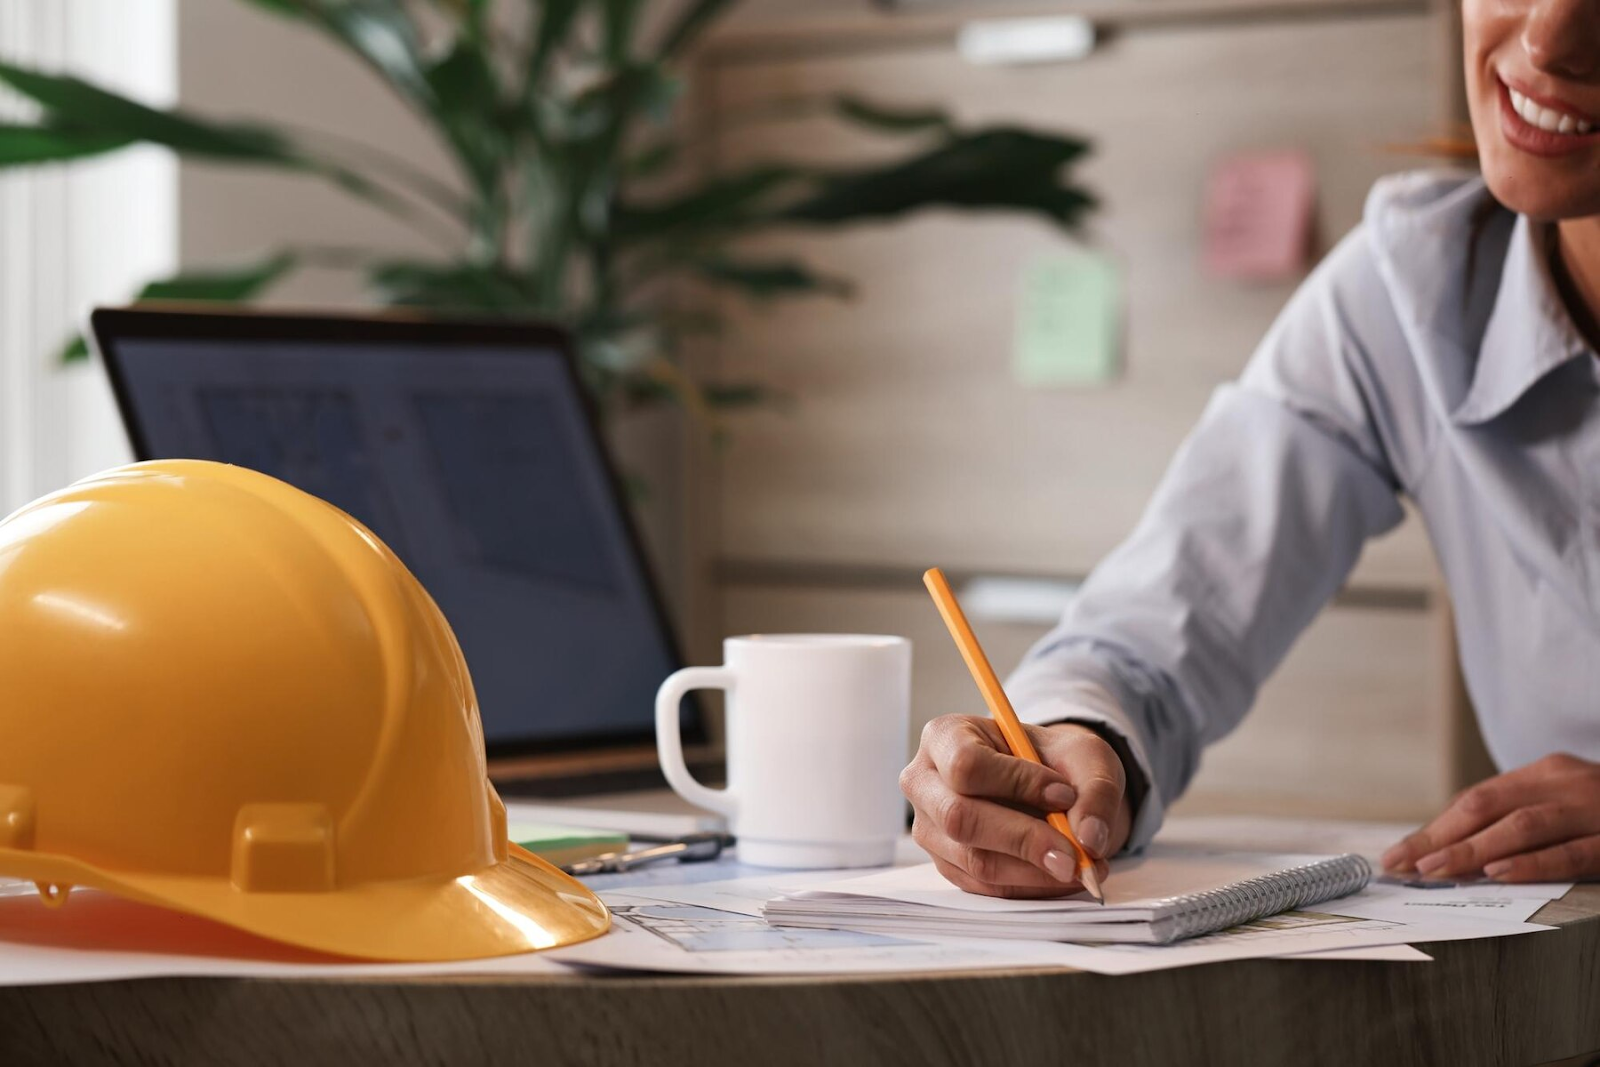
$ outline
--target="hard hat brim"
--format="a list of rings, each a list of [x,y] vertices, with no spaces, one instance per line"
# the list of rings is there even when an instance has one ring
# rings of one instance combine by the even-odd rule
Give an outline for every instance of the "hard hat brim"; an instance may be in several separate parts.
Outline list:
[[[580,882],[512,842],[505,861],[461,877],[358,885],[319,893],[243,892],[226,879],[140,875],[110,871],[71,859],[24,850],[0,849],[0,875],[59,886],[87,886],[105,890],[139,901],[198,915],[260,936],[325,953],[393,962],[436,962],[503,956],[569,945],[595,938],[608,930],[611,919],[603,903]]]

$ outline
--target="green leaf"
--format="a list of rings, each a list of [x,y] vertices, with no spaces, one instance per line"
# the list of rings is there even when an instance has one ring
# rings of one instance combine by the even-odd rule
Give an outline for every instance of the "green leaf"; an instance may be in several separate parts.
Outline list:
[[[738,0],[692,0],[665,32],[657,49],[657,54],[663,58],[672,58],[691,44],[719,17]]]
[[[461,37],[444,56],[426,69],[425,78],[442,111],[458,115],[492,116],[498,104],[496,79],[485,52],[468,38]]]
[[[415,27],[403,6],[394,0],[245,0],[276,15],[304,20],[316,26],[366,63],[405,97],[425,107],[433,103]]]
[[[784,407],[790,406],[793,397],[757,382],[733,383],[710,383],[703,385],[702,390],[706,402],[713,407],[721,409],[735,409],[774,404]]]
[[[248,301],[258,296],[297,265],[298,259],[293,253],[280,252],[259,263],[237,268],[198,270],[190,271],[147,283],[136,296],[134,302],[198,302],[239,303]],[[70,339],[58,353],[57,360],[66,363],[87,359],[90,351],[85,337],[80,334]]]
[[[47,114],[41,127],[80,137],[87,143],[100,141],[143,142],[166,147],[186,156],[233,163],[276,166],[325,177],[351,193],[383,207],[402,217],[413,217],[408,206],[364,176],[339,165],[320,161],[306,154],[286,136],[270,127],[206,121],[175,110],[157,110],[71,76],[51,75],[0,62],[0,81],[40,104]]]
[[[649,203],[619,203],[613,215],[615,237],[620,242],[675,235],[687,230],[735,227],[760,217],[762,208],[781,193],[795,189],[813,177],[812,173],[790,166],[774,165],[760,167],[727,177],[717,179],[690,193]]]
[[[136,302],[161,301],[193,301],[234,303],[248,301],[258,296],[297,265],[299,259],[292,253],[280,252],[259,263],[237,268],[193,270],[146,284],[136,298]]]
[[[375,265],[368,273],[368,282],[387,304],[446,311],[508,313],[533,311],[533,298],[527,281],[505,271],[469,264],[437,264],[407,261],[391,261]]]
[[[1095,204],[1094,198],[1082,189],[1062,183],[1062,168],[1083,155],[1089,145],[1081,140],[1001,127],[964,135],[907,160],[877,168],[825,176],[816,192],[775,212],[774,221],[820,225],[896,217],[918,209],[934,206],[993,211],[1002,210],[1040,214],[1062,227],[1073,227]]]
[[[610,64],[620,64],[627,61],[643,0],[601,0],[603,43],[603,53]]]
[[[652,111],[662,118],[681,92],[682,83],[665,68],[655,63],[625,63],[608,70],[604,76],[572,98],[568,106],[567,132],[576,137],[609,137],[629,123],[637,111]]]
[[[402,5],[391,0],[302,0],[302,5],[325,30],[368,64],[404,95],[431,111],[433,100],[414,27]]]
[[[474,40],[484,40],[490,6],[490,0],[454,0],[456,6],[465,17],[464,27]]]
[[[309,164],[282,135],[266,127],[212,123],[189,117],[181,112],[156,110],[73,77],[47,74],[0,62],[0,80],[47,110],[47,125],[59,129],[156,143],[190,155],[306,168]]]
[[[808,294],[848,297],[854,294],[854,286],[849,280],[817,273],[803,263],[791,259],[748,261],[719,256],[698,260],[690,266],[697,275],[710,282],[740,290],[752,298],[768,298]]]
[[[57,354],[57,361],[64,363],[76,362],[89,358],[90,350],[86,338],[83,334],[77,334],[68,340]]]
[[[539,6],[539,20],[533,36],[533,42],[527,65],[527,77],[530,90],[539,83],[549,59],[564,45],[579,13],[582,9],[584,0],[544,0]]]
[[[500,91],[497,78],[481,42],[466,34],[461,34],[444,57],[426,68],[425,76],[432,99],[432,106],[444,133],[469,169],[476,188],[486,193],[494,188],[499,178],[501,163],[509,151],[509,133],[500,126]]]
[[[134,143],[134,138],[117,134],[59,128],[48,126],[27,126],[0,124],[0,167],[80,158],[110,152]]]
[[[680,157],[682,146],[674,139],[664,138],[644,147],[628,158],[623,165],[624,172],[631,178],[642,178],[657,175],[669,169]]]
[[[861,98],[847,95],[834,98],[833,109],[839,116],[857,124],[887,133],[920,133],[934,131],[954,133],[954,124],[947,112],[936,108],[894,108],[867,101]]]
[[[298,18],[304,15],[304,5],[293,0],[246,0],[244,1],[278,16],[294,18]]]

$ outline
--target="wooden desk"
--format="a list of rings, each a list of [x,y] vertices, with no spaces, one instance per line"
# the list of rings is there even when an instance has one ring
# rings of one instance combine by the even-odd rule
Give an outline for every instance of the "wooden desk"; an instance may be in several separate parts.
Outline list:
[[[1543,1064],[1600,1049],[1600,885],[1587,885],[1546,906],[1535,920],[1561,925],[1559,932],[1435,945],[1433,964],[1251,960],[1114,978],[1063,971],[837,979],[614,977],[333,982],[217,979],[169,979],[90,985],[0,989],[0,1065],[105,1063],[313,1064],[731,1064],[773,1067],[790,1064],[1018,1065],[1039,1063],[1180,1064],[1410,1065]]]

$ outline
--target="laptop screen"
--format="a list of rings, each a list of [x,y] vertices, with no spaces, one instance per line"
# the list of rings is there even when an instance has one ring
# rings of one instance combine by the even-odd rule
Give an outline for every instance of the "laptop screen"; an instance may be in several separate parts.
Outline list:
[[[139,458],[201,458],[236,464],[273,475],[338,506],[378,533],[425,586],[454,627],[475,685],[491,756],[651,738],[655,689],[680,662],[558,332],[497,326],[377,323],[366,337],[358,321],[139,312],[100,312],[96,332]]]

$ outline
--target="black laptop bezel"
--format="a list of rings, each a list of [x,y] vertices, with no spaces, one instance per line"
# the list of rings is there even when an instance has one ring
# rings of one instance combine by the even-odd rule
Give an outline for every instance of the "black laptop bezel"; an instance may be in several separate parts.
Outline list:
[[[622,518],[624,534],[641,577],[653,619],[665,640],[674,670],[685,664],[682,648],[666,610],[621,477],[601,433],[596,405],[578,375],[570,335],[557,325],[529,321],[483,320],[380,314],[356,316],[213,309],[96,308],[90,315],[92,339],[105,367],[130,445],[138,460],[175,457],[155,457],[129,388],[118,344],[123,339],[226,341],[268,341],[367,344],[402,344],[439,349],[443,359],[449,346],[469,346],[523,358],[554,358],[577,395],[588,437],[600,456],[612,499]],[[491,760],[636,748],[656,742],[653,725],[637,730],[606,731],[555,738],[527,738],[486,741],[486,757]],[[691,693],[686,702],[681,734],[686,745],[706,744],[707,734],[704,710]]]

